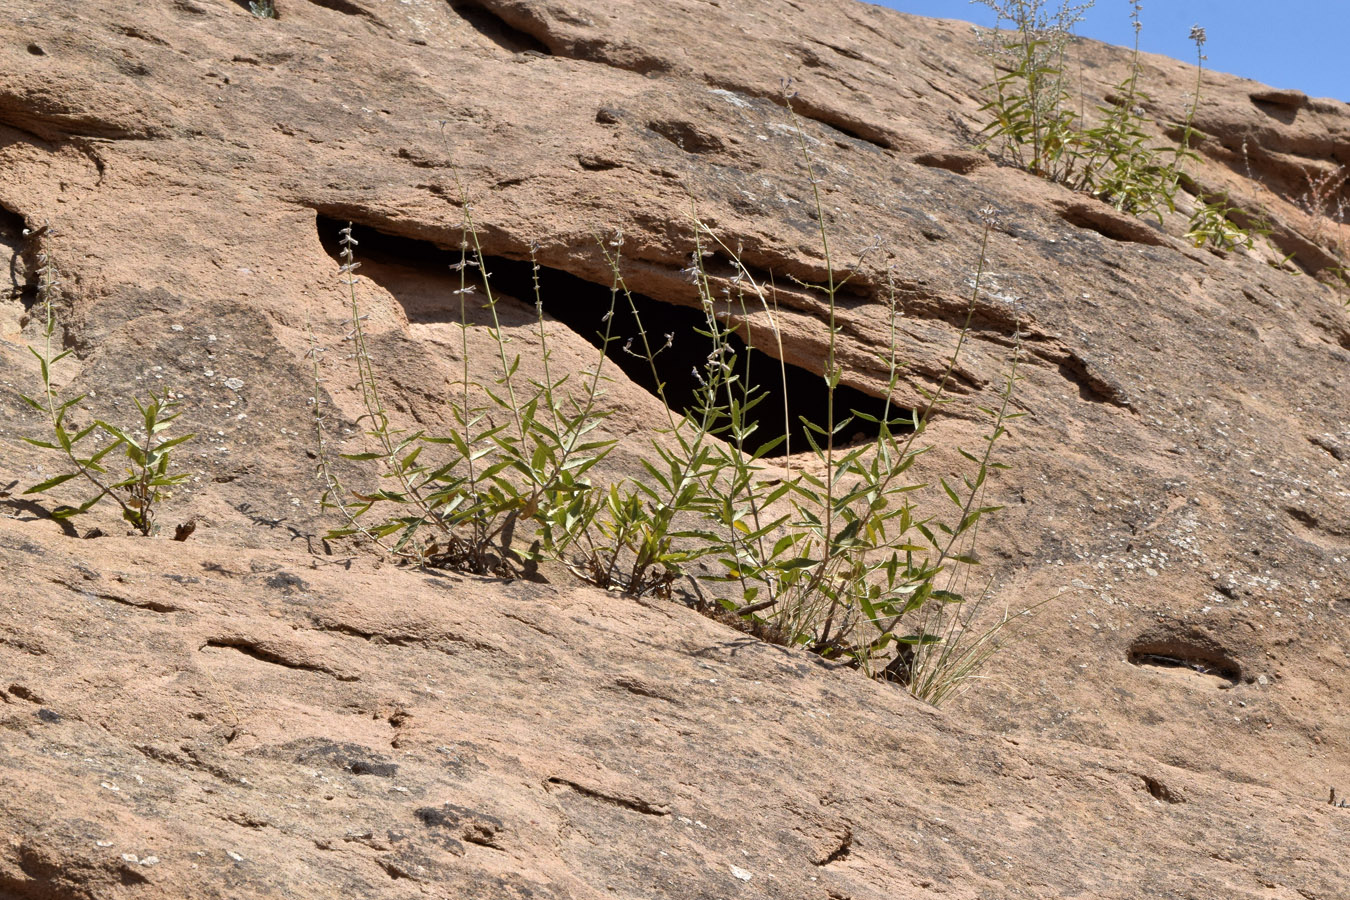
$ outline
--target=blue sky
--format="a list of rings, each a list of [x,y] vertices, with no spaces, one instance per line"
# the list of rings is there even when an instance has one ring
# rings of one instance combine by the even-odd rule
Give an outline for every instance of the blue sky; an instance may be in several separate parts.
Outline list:
[[[1277,87],[1299,89],[1313,96],[1332,97],[1350,102],[1350,0],[1143,0],[1141,49],[1193,62],[1195,46],[1186,39],[1191,25],[1200,23],[1208,33],[1206,67],[1251,78]],[[1098,0],[1075,31],[1079,34],[1118,45],[1132,44],[1129,0]],[[914,14],[963,20],[992,26],[994,16],[986,6],[964,0],[870,0],[875,3]],[[1046,0],[1046,7],[1057,10],[1060,0]]]

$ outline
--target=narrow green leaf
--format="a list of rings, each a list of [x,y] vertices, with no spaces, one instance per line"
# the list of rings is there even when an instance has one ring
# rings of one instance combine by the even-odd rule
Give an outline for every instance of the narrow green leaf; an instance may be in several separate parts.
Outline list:
[[[945,478],[941,478],[940,481],[942,488],[948,497],[958,508],[962,508],[963,505],[955,491],[950,487]]]
[[[79,476],[79,472],[73,472],[55,476],[29,488],[22,493],[25,495],[39,493],[70,480]]]

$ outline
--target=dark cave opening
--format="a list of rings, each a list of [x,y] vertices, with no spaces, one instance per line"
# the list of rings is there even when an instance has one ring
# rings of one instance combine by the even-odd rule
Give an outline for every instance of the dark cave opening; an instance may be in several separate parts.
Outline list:
[[[701,372],[715,347],[702,311],[633,293],[631,308],[623,294],[616,301],[607,360],[650,393],[659,397],[657,379],[664,384],[665,400],[677,414],[696,409],[698,383],[695,372]],[[412,322],[457,322],[457,304],[451,291],[460,283],[449,267],[459,262],[460,253],[426,241],[394,236],[354,223],[351,236],[358,241],[355,259],[372,264],[364,272],[398,299]],[[775,457],[810,449],[803,417],[822,425],[826,417],[828,391],[824,376],[778,360],[733,336],[730,341],[737,355],[737,371],[760,400],[746,417],[757,426],[748,446],[756,448],[786,433],[789,438],[765,455]],[[611,288],[553,268],[539,266],[539,294],[544,312],[599,348],[603,342],[606,315],[611,307]],[[484,260],[494,295],[519,301],[518,316],[532,316],[535,293],[531,262],[488,255]],[[433,307],[408,301],[405,286],[382,278],[384,272],[411,271],[444,285],[444,301]],[[886,414],[885,401],[843,384],[834,391],[837,420],[856,410],[877,419]],[[330,256],[338,260],[340,231],[348,223],[321,214],[316,217],[321,244]],[[878,424],[854,417],[836,442],[850,443],[877,436]],[[654,367],[642,352],[639,321],[645,328],[656,355]],[[902,431],[895,422],[909,412],[891,407],[892,431]]]

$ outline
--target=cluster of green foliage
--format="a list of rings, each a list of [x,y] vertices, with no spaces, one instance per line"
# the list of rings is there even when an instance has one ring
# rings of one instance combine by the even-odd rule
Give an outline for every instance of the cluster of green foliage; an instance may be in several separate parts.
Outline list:
[[[590,490],[585,473],[605,456],[613,442],[589,439],[603,417],[595,411],[601,380],[598,366],[578,392],[570,390],[571,374],[553,378],[541,303],[536,303],[545,374],[543,381],[520,384],[518,355],[512,356],[497,318],[496,299],[466,203],[466,229],[458,270],[462,368],[461,393],[450,403],[456,429],[446,436],[400,432],[390,422],[368,345],[356,291],[355,241],[349,226],[341,232],[342,277],[349,294],[354,353],[365,412],[360,421],[377,449],[341,456],[351,461],[377,464],[384,486],[364,491],[348,490],[339,479],[328,451],[328,429],[317,389],[314,404],[320,475],[324,483],[323,506],[337,510],[345,523],[328,538],[362,537],[401,560],[480,574],[506,574],[539,560],[536,552],[518,548],[513,539],[520,520],[535,521],[567,507]],[[481,285],[493,324],[489,329],[498,347],[499,372],[491,383],[483,384],[470,377],[469,299]],[[312,347],[317,385],[322,350]]]
[[[668,420],[651,442],[642,477],[593,482],[614,442],[593,436],[605,417],[599,403],[614,311],[626,306],[640,326],[634,346],[623,349],[648,360],[662,400],[667,399],[654,363],[674,338],[656,341],[647,333],[622,273],[622,235],[596,240],[613,271],[610,308],[595,365],[583,372],[553,377],[535,264],[536,315],[544,378],[526,381],[497,316],[498,303],[466,199],[458,270],[462,371],[452,409],[455,430],[445,437],[397,430],[385,410],[356,292],[354,241],[350,226],[342,232],[342,272],[350,303],[350,339],[365,406],[360,422],[373,449],[337,455],[372,468],[380,485],[351,489],[339,478],[319,389],[321,350],[315,345],[315,424],[325,504],[344,519],[327,537],[357,539],[409,563],[481,573],[516,574],[551,558],[589,582],[632,596],[671,596],[678,583],[689,582],[694,604],[756,634],[904,682],[916,695],[935,703],[957,689],[997,647],[996,636],[1013,618],[1005,614],[979,629],[973,625],[988,587],[969,590],[974,541],[981,519],[999,508],[982,502],[990,474],[1004,466],[993,455],[1010,419],[1016,353],[998,406],[984,410],[991,423],[982,448],[961,452],[972,470],[958,481],[939,480],[942,502],[952,504],[951,515],[922,515],[912,497],[928,486],[912,478],[930,413],[941,405],[967,333],[963,330],[943,378],[921,411],[889,408],[879,417],[835,408],[834,398],[843,374],[837,351],[839,294],[863,260],[841,276],[834,262],[814,168],[804,137],[801,149],[815,197],[828,280],[801,288],[817,293],[828,313],[827,402],[822,421],[804,421],[809,446],[786,471],[767,462],[788,436],[759,434],[751,412],[768,397],[748,385],[749,331],[727,323],[774,311],[769,291],[696,215],[689,277],[697,289],[713,351],[691,375],[698,381],[695,404],[681,415],[665,403]],[[490,380],[475,380],[470,371],[470,299],[480,293],[495,351]],[[890,374],[886,397],[896,393],[904,369],[892,341],[883,361]],[[719,280],[709,275],[703,260],[715,251],[732,262],[734,276]],[[877,429],[875,439],[845,446],[841,438],[861,418]],[[985,260],[983,247],[968,315],[975,310]],[[893,339],[898,314],[892,290],[890,310]]]
[[[53,368],[72,352],[69,348],[58,353],[52,348],[58,325],[53,307],[60,287],[59,271],[45,252],[38,253],[38,304],[45,318],[43,350],[30,349],[39,362],[43,391],[38,397],[22,396],[33,409],[47,416],[51,431],[51,439],[23,438],[29,444],[62,454],[68,470],[27,488],[25,495],[39,494],[78,478],[90,485],[93,493],[77,506],[59,505],[51,515],[64,520],[89,511],[104,499],[111,499],[121,510],[122,518],[145,536],[157,531],[156,510],[173,486],[182,483],[188,476],[171,472],[173,450],[193,438],[192,433],[170,438],[165,433],[179,415],[178,404],[167,393],[144,400],[133,398],[140,419],[139,428],[128,428],[98,418],[81,427],[72,423],[73,413],[86,395],[62,398],[53,380]],[[121,477],[109,472],[104,463],[120,449],[127,463]]]
[[[1228,196],[1219,196],[1212,199],[1201,196],[1197,198],[1196,209],[1191,218],[1186,236],[1197,248],[1207,246],[1223,251],[1229,251],[1244,248],[1250,250],[1254,245],[1253,234],[1268,233],[1269,229],[1258,223],[1246,229],[1235,222],[1234,218],[1247,216],[1243,210],[1230,204]]]
[[[998,26],[986,36],[996,69],[994,79],[986,88],[990,98],[980,109],[992,117],[983,130],[1002,158],[1034,174],[1104,200],[1118,210],[1162,222],[1164,213],[1176,211],[1184,163],[1198,158],[1190,146],[1203,77],[1205,31],[1196,25],[1190,35],[1197,48],[1196,86],[1178,144],[1155,145],[1148,136],[1142,105],[1150,100],[1140,85],[1141,63],[1139,45],[1141,1],[1131,0],[1131,16],[1135,38],[1128,76],[1112,90],[1108,104],[1096,108],[1096,124],[1090,124],[1084,114],[1074,110],[1067,72],[1067,50],[1074,26],[1093,2],[1073,4],[1064,0],[1052,11],[1047,0],[978,0],[995,11]],[[1228,202],[1197,197],[1186,236],[1198,245],[1226,249],[1252,245],[1251,233],[1234,222]]]
[[[993,211],[983,210],[984,235],[966,319],[945,371],[919,410],[891,406],[905,367],[898,357],[896,289],[887,276],[891,338],[879,361],[889,375],[879,416],[839,408],[839,293],[861,272],[869,247],[847,268],[836,265],[815,165],[799,124],[800,149],[813,194],[826,275],[822,284],[796,283],[827,311],[827,350],[822,374],[828,399],[819,422],[803,419],[807,447],[793,451],[787,434],[760,434],[753,411],[770,398],[749,379],[752,314],[764,316],[778,341],[774,295],[697,214],[692,217],[693,249],[687,275],[696,289],[712,351],[694,372],[696,400],[686,413],[675,413],[655,365],[676,336],[653,341],[623,278],[623,235],[596,241],[614,276],[594,366],[561,374],[554,371],[536,261],[534,265],[535,327],[542,377],[527,377],[498,316],[499,305],[468,199],[461,187],[463,225],[457,271],[461,373],[449,406],[453,427],[444,435],[398,428],[388,410],[357,292],[357,244],[350,225],[341,231],[341,275],[349,304],[351,359],[364,408],[356,424],[366,445],[356,452],[333,454],[323,389],[324,352],[312,337],[314,427],[323,506],[342,518],[326,538],[358,540],[404,563],[484,575],[526,575],[546,559],[558,562],[586,581],[629,596],[669,597],[687,580],[692,604],[751,633],[904,683],[917,696],[938,704],[980,668],[1012,616],[979,617],[989,586],[970,587],[979,523],[1000,508],[983,501],[991,473],[1005,467],[994,455],[1010,421],[1020,338],[998,403],[981,411],[990,419],[983,446],[959,451],[971,468],[960,479],[939,478],[928,493],[949,511],[926,515],[914,499],[930,486],[913,478],[932,411],[942,407],[980,295]],[[38,253],[38,308],[46,318],[41,350],[35,349],[44,390],[25,401],[49,420],[50,438],[25,440],[61,456],[66,469],[26,490],[39,495],[78,479],[93,489],[81,503],[56,507],[57,519],[82,514],[109,498],[138,533],[155,534],[157,508],[187,476],[172,471],[173,452],[194,436],[167,434],[181,413],[170,393],[133,400],[140,420],[131,428],[99,418],[76,425],[87,396],[62,397],[52,372],[72,351],[56,352],[59,274],[45,252]],[[667,413],[634,477],[597,478],[616,441],[602,436],[605,363],[614,351],[646,358]],[[612,330],[615,311],[631,313],[639,334],[619,350]],[[471,345],[484,331],[495,350],[486,370],[471,365]],[[704,264],[711,255],[731,260],[731,277],[713,277]],[[847,443],[861,419],[871,424],[873,439]],[[126,464],[120,476],[107,467],[119,452]],[[768,458],[782,449],[787,468]]]

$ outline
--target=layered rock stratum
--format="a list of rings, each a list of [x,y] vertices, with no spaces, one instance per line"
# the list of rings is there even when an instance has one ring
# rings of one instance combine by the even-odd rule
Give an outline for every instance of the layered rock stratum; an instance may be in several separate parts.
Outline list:
[[[1350,315],[1333,283],[1350,235],[1337,216],[1350,149],[1350,106],[1205,72],[1189,184],[1265,217],[1272,231],[1250,252],[1213,253],[1182,240],[1185,208],[1156,226],[997,162],[972,144],[991,70],[967,27],[842,0],[280,0],[270,21],[229,0],[0,3],[0,252],[10,277],[0,304],[0,482],[7,484],[0,546],[0,898],[848,898],[1336,898],[1350,895],[1350,810],[1327,801],[1350,793],[1350,573]],[[505,581],[410,569],[321,540],[331,522],[313,478],[309,331],[332,350],[324,395],[359,444],[360,395],[342,349],[348,313],[334,240],[347,220],[372,237],[359,289],[390,404],[401,422],[446,431],[459,358],[452,279],[437,250],[458,247],[466,189],[486,252],[504,271],[537,252],[558,321],[607,297],[610,272],[597,244],[621,230],[627,283],[659,305],[690,306],[691,209],[782,292],[783,360],[819,375],[825,327],[820,297],[791,286],[826,274],[800,143],[817,167],[833,245],[847,258],[872,245],[840,311],[846,384],[872,394],[882,387],[887,273],[898,287],[904,402],[930,386],[954,346],[978,265],[984,207],[996,212],[974,325],[958,371],[959,399],[930,424],[926,477],[958,473],[1022,329],[1017,420],[992,495],[1007,506],[980,534],[996,606],[1045,606],[959,700],[936,711],[895,687],[805,653],[763,643],[673,602],[627,599],[562,578]],[[105,509],[64,528],[22,489],[61,471],[54,457],[18,441],[44,428],[19,395],[38,390],[37,254],[60,266],[64,390],[89,393],[79,415],[121,415],[154,388],[174,391],[197,438],[178,457],[193,479],[165,504],[164,522],[197,521],[189,541],[134,537]],[[650,453],[659,401],[616,371],[604,400],[619,469]],[[1160,138],[1187,114],[1195,68],[1146,56],[1144,110]],[[1074,49],[1089,109],[1125,77],[1126,51],[1085,42]],[[586,337],[551,319],[554,358],[580,370],[594,359]],[[503,301],[507,334],[531,348],[532,301]]]

